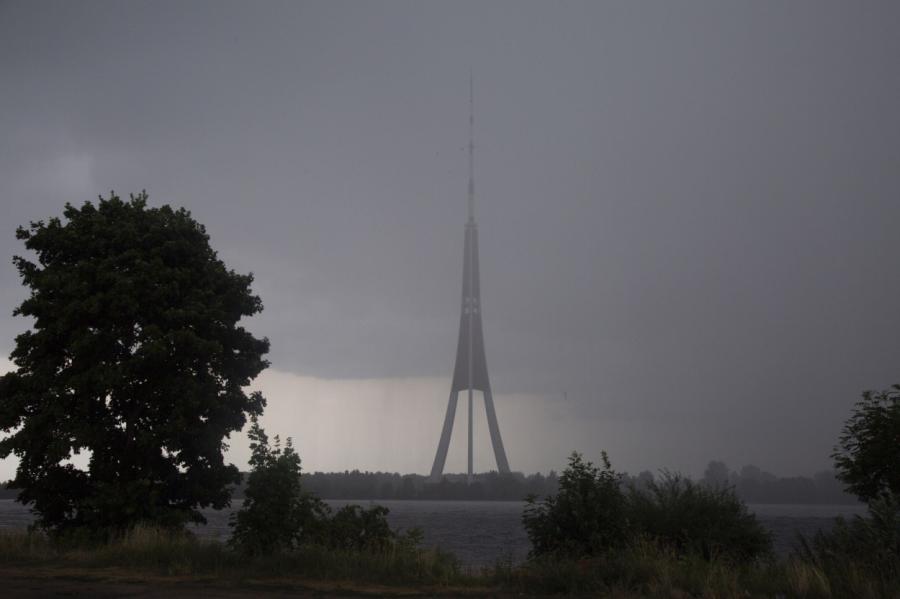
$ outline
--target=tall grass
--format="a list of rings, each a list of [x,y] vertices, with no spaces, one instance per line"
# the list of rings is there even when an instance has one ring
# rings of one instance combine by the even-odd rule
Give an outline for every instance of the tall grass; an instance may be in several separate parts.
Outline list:
[[[78,539],[52,538],[37,532],[0,532],[0,563],[12,565],[56,565],[90,569],[115,567],[152,574],[224,578],[281,577],[328,580],[408,584],[463,584],[467,579],[457,559],[450,554],[439,550],[411,548],[406,546],[386,547],[375,550],[341,550],[315,546],[305,546],[289,551],[251,557],[236,552],[218,541],[199,539],[188,533],[174,533],[168,530],[146,527],[136,527],[125,534],[104,542],[84,542]]]
[[[506,587],[522,592],[532,592],[566,594],[594,594],[627,597],[688,597],[721,598],[772,597],[788,588],[784,566],[771,562],[751,562],[741,563],[720,559],[708,559],[697,553],[686,554],[649,539],[641,539],[618,551],[576,560],[550,555],[534,558],[519,568],[493,572],[493,580]]]
[[[850,521],[838,517],[834,528],[829,532],[819,532],[809,539],[800,536],[794,554],[795,561],[803,564],[824,581],[818,586],[837,596],[864,599],[887,597],[900,597],[900,499],[889,495],[884,495],[870,502],[868,516],[856,516]]]
[[[28,532],[21,530],[0,530],[0,563],[7,564],[14,564],[46,561],[57,558],[59,554],[58,547],[43,534]]]
[[[896,579],[887,578],[883,573],[845,556],[840,567],[825,568],[796,556],[786,559],[741,560],[727,557],[708,557],[699,552],[686,553],[646,537],[619,550],[588,558],[572,559],[551,555],[536,557],[520,566],[501,564],[484,574],[485,580],[499,588],[525,594],[559,594],[630,598],[661,598],[746,599],[750,598],[807,599],[900,599],[900,585]]]
[[[137,574],[190,577],[228,581],[267,580],[327,581],[407,587],[430,587],[491,594],[566,594],[604,596],[632,599],[636,597],[726,599],[768,598],[827,599],[900,599],[900,585],[845,554],[824,565],[812,557],[793,556],[787,560],[737,560],[684,552],[645,536],[616,551],[579,560],[554,555],[540,556],[518,565],[504,560],[478,573],[468,573],[452,555],[436,550],[412,549],[404,546],[363,551],[304,546],[288,551],[250,557],[240,554],[223,543],[152,528],[140,527],[106,542],[86,542],[80,539],[50,538],[39,533],[0,532],[0,566],[55,566],[86,571],[114,568]]]

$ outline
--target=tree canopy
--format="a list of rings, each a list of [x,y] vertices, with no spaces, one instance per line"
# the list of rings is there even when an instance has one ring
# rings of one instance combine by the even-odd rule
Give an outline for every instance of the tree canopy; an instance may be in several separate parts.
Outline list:
[[[260,393],[245,394],[243,388],[267,366],[268,340],[256,338],[237,323],[263,309],[260,298],[251,292],[252,275],[240,275],[227,268],[212,249],[205,228],[182,209],[148,207],[145,191],[125,202],[115,195],[76,207],[66,204],[63,216],[17,229],[17,236],[36,256],[35,262],[18,255],[12,259],[30,295],[13,313],[33,319],[32,329],[18,335],[11,358],[17,369],[0,378],[0,430],[10,434],[0,442],[0,458],[14,453],[20,460],[13,486],[20,490],[18,500],[33,507],[40,526],[56,530],[80,526],[103,530],[125,528],[139,522],[178,527],[187,521],[203,522],[199,507],[225,508],[230,499],[228,485],[239,482],[238,469],[224,462],[225,438],[245,425],[247,415],[261,414],[266,402]],[[70,458],[87,452],[87,469],[77,467]]]
[[[900,385],[895,385],[889,390],[880,392],[866,391],[858,402],[852,415],[845,424],[839,443],[833,455],[840,480],[846,484],[848,490],[867,502],[887,494],[900,498]]]

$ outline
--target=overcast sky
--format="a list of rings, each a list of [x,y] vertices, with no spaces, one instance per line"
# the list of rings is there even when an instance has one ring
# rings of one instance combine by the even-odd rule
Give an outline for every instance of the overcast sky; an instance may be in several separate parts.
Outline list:
[[[829,454],[859,392],[900,382],[900,2],[239,2],[0,2],[0,349],[5,357],[29,322],[10,314],[25,295],[9,258],[22,249],[14,228],[108,193],[149,192],[152,203],[187,207],[210,231],[212,245],[231,268],[253,273],[266,309],[246,326],[272,340],[271,369],[257,382],[269,398],[268,433],[295,436],[307,470],[364,469],[425,473],[431,466],[447,401],[458,327],[467,172],[468,77],[475,76],[476,180],[486,350],[501,430],[513,470],[557,470],[573,448],[594,459],[606,448],[615,466],[632,471],[667,467],[698,475],[713,457],[737,467],[751,462],[779,474],[807,474],[830,466]],[[478,406],[476,470],[493,468],[482,408]],[[447,470],[463,471],[465,434],[460,409]],[[243,468],[247,448],[238,437],[231,455]],[[14,463],[0,461],[0,478],[10,477]]]

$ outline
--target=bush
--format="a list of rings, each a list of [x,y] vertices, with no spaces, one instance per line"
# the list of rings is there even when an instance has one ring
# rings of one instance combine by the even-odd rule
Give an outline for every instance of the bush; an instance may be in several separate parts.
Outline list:
[[[737,497],[732,487],[711,487],[695,483],[677,474],[663,472],[661,482],[650,481],[640,490],[632,487],[628,495],[628,513],[633,531],[655,540],[680,555],[696,554],[708,560],[717,557],[729,559],[753,559],[770,555],[772,548],[771,536]]]
[[[680,556],[698,556],[701,560],[724,559],[731,561],[753,559],[771,555],[771,537],[730,488],[707,488],[675,474],[665,473],[661,482],[647,481],[642,488],[631,487],[627,494],[622,489],[622,476],[611,469],[607,454],[602,454],[602,469],[584,461],[581,455],[573,453],[569,459],[569,465],[559,478],[559,493],[540,502],[532,496],[528,498],[522,520],[532,546],[529,556],[532,560],[546,556],[556,559],[595,557],[608,554],[611,550],[637,546],[649,542]]]
[[[248,477],[243,507],[233,515],[230,524],[233,529],[228,545],[247,555],[264,555],[295,550],[301,547],[315,546],[342,551],[385,551],[393,548],[416,549],[421,539],[421,531],[413,529],[402,535],[390,528],[386,518],[389,510],[382,506],[374,506],[368,509],[355,505],[344,506],[335,513],[321,499],[303,490],[301,484],[301,462],[289,437],[283,449],[276,435],[274,448],[269,445],[268,438],[254,416],[248,435],[251,441],[251,471]]]
[[[529,556],[534,557],[550,554],[562,556],[579,557],[601,554],[624,543],[627,535],[626,501],[620,487],[621,475],[612,470],[606,453],[602,452],[603,469],[584,461],[580,454],[573,452],[570,457],[568,466],[559,478],[559,490],[556,496],[549,496],[539,502],[533,494],[526,498],[526,505],[523,516],[523,523],[532,546]]]
[[[244,553],[253,555],[293,549],[305,542],[321,537],[329,509],[320,499],[304,492],[301,487],[301,460],[293,448],[290,437],[282,450],[277,436],[274,448],[270,447],[267,436],[254,416],[248,435],[251,441],[251,469],[246,486],[244,504],[231,518],[230,525],[234,529],[228,544]]]
[[[389,510],[382,506],[375,506],[365,509],[357,505],[346,505],[337,511],[331,518],[328,524],[326,538],[322,539],[327,546],[337,549],[355,550],[376,549],[385,549],[401,538],[398,534],[391,529],[386,519]],[[406,538],[416,545],[419,538],[418,529],[414,529]]]

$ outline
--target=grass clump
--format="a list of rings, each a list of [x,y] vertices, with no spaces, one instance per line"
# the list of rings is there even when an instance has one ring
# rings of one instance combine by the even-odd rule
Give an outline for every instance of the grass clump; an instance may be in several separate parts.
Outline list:
[[[837,518],[833,529],[829,532],[819,532],[810,538],[799,536],[792,558],[797,568],[804,568],[810,571],[802,575],[798,574],[798,582],[810,578],[821,588],[838,597],[857,597],[861,599],[881,597],[900,597],[900,501],[892,494],[885,494],[869,502],[869,512],[867,516],[856,516],[852,519]],[[820,577],[821,583],[815,582]]]
[[[760,561],[740,563],[720,558],[707,559],[696,553],[681,553],[650,539],[638,538],[617,550],[589,557],[574,558],[557,555],[545,555],[531,558],[520,567],[492,573],[492,580],[502,587],[520,593],[592,595],[608,597],[683,597],[724,598],[773,597],[784,594],[788,586],[784,565],[771,561]]]
[[[0,530],[0,563],[9,564],[26,563],[51,559],[57,555],[57,550],[45,534],[21,530]]]

